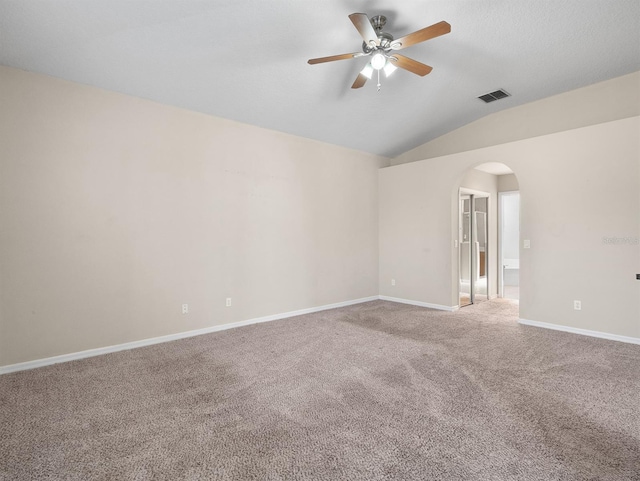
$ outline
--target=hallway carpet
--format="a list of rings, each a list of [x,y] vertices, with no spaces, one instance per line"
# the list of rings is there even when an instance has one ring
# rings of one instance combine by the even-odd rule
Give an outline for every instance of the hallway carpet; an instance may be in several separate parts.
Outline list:
[[[0,480],[459,480],[640,480],[640,346],[517,325],[517,305],[499,299],[449,313],[383,301],[376,301],[37,369],[0,376]]]

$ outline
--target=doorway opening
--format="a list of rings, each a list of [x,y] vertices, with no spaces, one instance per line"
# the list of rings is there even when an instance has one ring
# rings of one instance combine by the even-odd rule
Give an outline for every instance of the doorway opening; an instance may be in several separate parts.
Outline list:
[[[503,163],[490,162],[471,168],[465,172],[456,188],[456,192],[457,234],[454,240],[454,246],[457,250],[454,255],[457,259],[457,279],[454,296],[459,307],[463,307],[500,297],[517,302],[521,296],[520,288],[519,237],[520,228],[519,223],[519,183],[513,171]]]
[[[506,192],[499,192],[499,251],[500,260],[499,281],[499,297],[515,300],[519,300],[519,286],[520,258],[519,254],[520,222],[520,196],[519,191],[510,191]]]

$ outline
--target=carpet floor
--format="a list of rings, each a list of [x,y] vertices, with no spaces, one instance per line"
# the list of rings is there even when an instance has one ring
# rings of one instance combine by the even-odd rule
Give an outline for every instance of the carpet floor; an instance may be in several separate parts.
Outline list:
[[[0,376],[0,480],[368,480],[640,480],[640,346],[517,325],[517,304],[496,299],[450,313],[383,301],[376,301],[117,353]]]

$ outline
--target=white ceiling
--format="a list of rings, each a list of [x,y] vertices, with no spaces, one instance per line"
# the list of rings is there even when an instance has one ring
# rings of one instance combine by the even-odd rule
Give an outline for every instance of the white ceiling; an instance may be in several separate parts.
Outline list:
[[[640,70],[640,0],[427,0],[386,1],[344,0],[305,1],[297,0],[168,0],[22,0],[0,0],[0,64],[42,73],[156,101],[372,153],[392,157],[493,112]],[[434,67],[432,73],[423,78],[401,69],[383,81],[380,93],[372,81],[357,91],[349,88],[367,59],[361,58],[311,66],[305,62],[311,58],[359,51],[362,41],[347,15],[356,12],[387,15],[386,31],[398,37],[445,19],[452,25],[452,33],[408,48],[401,53]],[[513,96],[487,105],[475,97],[502,87]]]

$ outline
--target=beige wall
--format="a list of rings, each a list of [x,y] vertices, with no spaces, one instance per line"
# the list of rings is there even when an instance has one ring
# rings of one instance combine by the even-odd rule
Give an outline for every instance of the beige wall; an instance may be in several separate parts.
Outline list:
[[[632,238],[640,234],[640,119],[635,117],[386,168],[387,159],[0,66],[0,366],[380,294],[448,306],[457,304],[457,252],[452,245],[457,232],[457,190],[469,168],[485,162],[504,162],[516,172],[522,195],[522,238],[531,239],[532,249],[521,251],[521,318],[640,338],[640,283],[633,278],[640,269],[640,250],[636,244],[603,244],[602,237]],[[572,299],[582,299],[583,311],[572,310]],[[189,315],[179,313],[182,302],[190,305]],[[234,299],[232,308],[223,307],[226,296]]]
[[[502,192],[517,191],[519,190],[519,186],[517,178],[514,174],[507,174],[498,176],[498,192]]]
[[[421,160],[515,141],[640,115],[640,71],[630,74],[501,111],[491,114],[411,150],[391,160],[392,165]]]
[[[0,366],[370,296],[378,294],[377,170],[386,160],[366,154],[0,66]],[[183,316],[179,310],[187,302],[192,312]],[[232,297],[233,307],[225,308],[225,297]]]
[[[457,250],[452,245],[457,232],[457,191],[466,170],[484,162],[502,162],[512,168],[519,182],[521,198],[521,239],[531,240],[531,249],[521,249],[520,270],[520,317],[526,319],[638,338],[640,334],[640,282],[635,279],[635,273],[640,271],[640,248],[632,243],[612,245],[603,242],[604,237],[635,238],[640,230],[640,116],[567,131],[381,169],[379,178],[380,200],[380,295],[450,306],[456,305]],[[582,311],[573,311],[573,300],[582,300]],[[396,286],[389,286],[389,278],[396,278]]]

